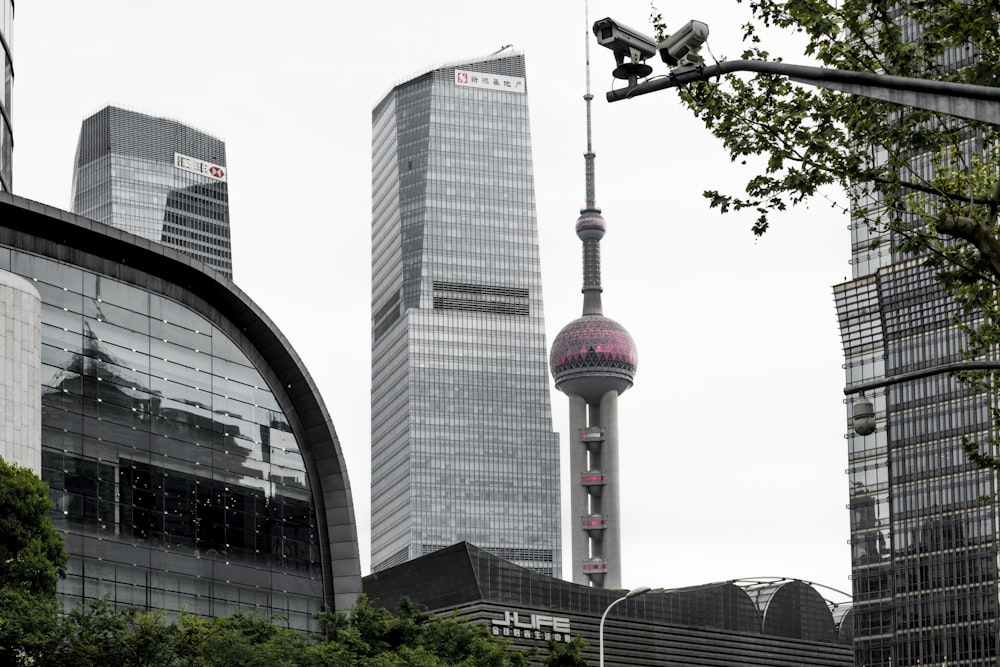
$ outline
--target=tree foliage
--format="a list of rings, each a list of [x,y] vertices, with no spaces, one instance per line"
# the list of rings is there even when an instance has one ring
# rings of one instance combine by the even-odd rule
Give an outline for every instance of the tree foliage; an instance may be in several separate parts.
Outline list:
[[[57,612],[56,586],[58,579],[65,576],[66,556],[63,538],[53,527],[47,515],[50,503],[48,486],[30,470],[10,465],[0,458],[0,664],[16,664],[29,663],[43,654],[52,640],[53,623]]]
[[[528,667],[530,654],[512,649],[509,642],[489,635],[484,626],[465,624],[456,618],[439,618],[428,614],[405,598],[401,600],[396,613],[372,606],[363,595],[350,614],[323,612],[319,617],[325,632],[321,637],[312,637],[249,613],[237,613],[229,617],[209,618],[183,614],[175,622],[167,623],[163,612],[148,612],[133,608],[116,607],[104,599],[78,608],[63,617],[52,616],[45,650],[33,656],[30,663],[39,667],[228,667],[232,665],[254,667]],[[583,664],[571,662],[552,662],[556,665]]]
[[[237,613],[230,617],[208,618],[185,614],[168,624],[165,612],[115,606],[106,600],[97,600],[62,616],[56,594],[57,581],[64,576],[67,560],[63,539],[46,516],[50,506],[48,486],[30,470],[8,465],[0,458],[0,665],[33,665],[37,667],[226,667],[237,664],[246,667],[528,667],[530,654],[512,649],[508,641],[491,636],[484,626],[464,623],[455,617],[443,619],[429,614],[404,597],[395,612],[373,606],[361,595],[350,614],[326,612],[318,615],[325,634],[313,638],[252,614]],[[570,662],[554,662],[559,665],[577,664]]]
[[[750,209],[758,214],[752,230],[759,235],[768,230],[771,213],[810,201],[830,185],[851,193],[856,205],[855,214],[878,230],[896,230],[917,241],[917,250],[934,245],[936,218],[967,216],[985,224],[996,185],[996,160],[982,161],[968,150],[971,136],[990,149],[996,146],[997,128],[934,113],[794,83],[781,75],[755,74],[687,85],[680,93],[683,102],[723,144],[734,162],[764,155],[765,167],[747,181],[743,193],[704,192],[711,205],[723,211]],[[1000,84],[1000,36],[996,3],[991,0],[911,0],[901,5],[894,0],[735,0],[749,5],[753,18],[743,26],[744,48],[740,58],[776,60],[763,44],[765,32],[776,29],[797,33],[806,39],[805,55],[825,66],[841,69],[985,85]],[[653,21],[660,35],[668,30],[655,8]],[[917,158],[923,157],[942,168],[932,175]],[[917,29],[900,20],[901,13],[914,21]]]
[[[833,187],[849,194],[853,224],[867,226],[870,252],[905,255],[930,265],[961,307],[957,322],[967,335],[966,356],[973,358],[995,349],[1000,342],[1000,304],[997,297],[1000,280],[1000,160],[998,154],[1000,127],[795,83],[783,77],[759,73],[752,76],[729,75],[718,80],[687,85],[680,92],[681,101],[704,122],[709,131],[720,140],[735,163],[765,161],[740,192],[705,191],[710,206],[724,213],[746,209],[754,213],[753,234],[765,234],[774,212],[813,202]],[[743,27],[744,59],[782,60],[767,50],[765,33],[776,30],[795,33],[806,42],[804,55],[830,68],[989,86],[1000,86],[1000,6],[993,0],[735,0],[750,7],[752,18]],[[962,378],[997,397],[998,378],[995,372],[965,373]],[[1000,462],[975,443],[966,442],[966,450],[981,464],[1000,467]],[[660,36],[669,31],[654,5],[652,20]]]

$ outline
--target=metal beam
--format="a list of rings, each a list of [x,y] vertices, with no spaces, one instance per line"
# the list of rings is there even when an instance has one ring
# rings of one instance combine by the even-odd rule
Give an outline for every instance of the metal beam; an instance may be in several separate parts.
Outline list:
[[[808,66],[761,60],[734,60],[711,65],[691,65],[674,69],[667,75],[653,78],[634,86],[615,89],[607,92],[606,97],[610,103],[697,81],[706,81],[734,72],[755,72],[785,76],[797,82],[917,108],[929,110],[978,121],[1000,125],[1000,88],[984,86]]]

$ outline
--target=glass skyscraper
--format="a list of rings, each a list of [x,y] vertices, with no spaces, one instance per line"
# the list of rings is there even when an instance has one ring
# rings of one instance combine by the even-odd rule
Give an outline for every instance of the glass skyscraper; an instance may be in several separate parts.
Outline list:
[[[924,665],[997,665],[1000,580],[998,573],[998,514],[996,472],[978,468],[963,454],[963,436],[982,443],[993,434],[989,394],[972,391],[948,373],[934,373],[922,378],[897,381],[900,375],[965,360],[966,338],[955,321],[963,312],[935,278],[939,269],[928,267],[919,257],[896,250],[901,239],[896,233],[870,229],[864,220],[854,219],[851,226],[852,280],[834,287],[845,356],[848,387],[887,382],[887,386],[869,391],[866,396],[874,405],[878,428],[869,435],[848,434],[850,515],[856,664],[869,666]],[[956,49],[946,53],[946,66],[960,67],[969,62],[972,50]],[[909,168],[925,176],[934,170],[929,156],[914,156]],[[963,148],[967,156],[984,150],[977,134],[969,131]],[[907,36],[919,33],[903,6],[897,18]],[[856,204],[876,213],[885,203],[867,199]]]
[[[561,576],[559,442],[551,423],[524,56],[507,48],[490,56],[431,69],[398,84],[374,106],[372,146],[372,570],[378,571],[464,540],[534,571]]]
[[[231,278],[232,266],[225,145],[223,141],[176,121],[109,106],[83,121],[77,149],[73,180],[72,208],[74,212],[192,255]]]
[[[0,192],[10,192],[12,188],[12,155],[13,143],[12,120],[12,92],[14,76],[12,50],[14,4],[13,0],[0,0],[0,51],[3,57],[3,88],[0,92]]]

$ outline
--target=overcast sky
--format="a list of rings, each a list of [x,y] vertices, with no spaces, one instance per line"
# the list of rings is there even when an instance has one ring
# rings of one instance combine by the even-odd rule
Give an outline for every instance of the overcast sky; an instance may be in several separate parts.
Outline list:
[[[357,517],[363,572],[369,572],[370,210],[370,122],[372,106],[395,82],[435,64],[484,55],[510,43],[526,55],[548,341],[581,312],[580,244],[573,231],[584,197],[585,105],[585,24],[583,0],[513,0],[480,4],[468,0],[272,1],[34,0],[17,3],[14,25],[14,192],[68,210],[74,152],[81,120],[109,103],[179,120],[226,140],[235,282],[266,311],[295,347],[323,393],[347,458]],[[591,47],[598,204],[609,225],[602,247],[605,313],[628,327],[640,351],[635,385],[620,400],[624,586],[676,587],[743,577],[787,575],[850,591],[843,360],[831,287],[850,276],[847,218],[825,199],[773,219],[772,230],[760,241],[751,234],[752,216],[720,216],[701,195],[704,189],[738,190],[754,165],[731,164],[718,142],[668,91],[609,105],[602,94],[613,85],[611,52]],[[696,14],[663,0],[660,8],[671,28],[695,18],[709,23],[714,56],[738,59],[746,7],[730,0],[696,4]],[[648,0],[591,0],[590,22],[608,15],[650,33]],[[566,397],[552,388],[554,427],[568,448]],[[794,41],[778,34],[768,48],[790,62],[805,62]],[[564,544],[569,545],[569,511],[564,499]]]

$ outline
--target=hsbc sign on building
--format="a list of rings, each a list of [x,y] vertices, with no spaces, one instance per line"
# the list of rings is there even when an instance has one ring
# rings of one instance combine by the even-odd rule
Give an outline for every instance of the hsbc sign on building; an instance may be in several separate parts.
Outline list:
[[[204,176],[217,181],[227,182],[226,167],[175,152],[174,159],[174,164],[175,168]]]

